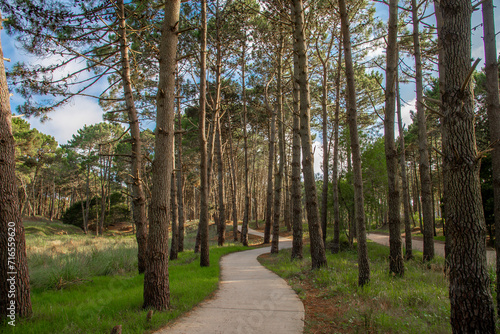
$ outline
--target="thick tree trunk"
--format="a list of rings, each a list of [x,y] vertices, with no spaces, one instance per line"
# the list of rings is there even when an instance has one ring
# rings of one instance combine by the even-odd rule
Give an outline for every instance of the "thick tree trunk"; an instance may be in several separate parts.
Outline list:
[[[160,44],[160,64],[155,137],[155,159],[153,163],[152,180],[152,193],[150,209],[150,222],[147,246],[147,254],[146,269],[144,277],[144,308],[153,308],[157,310],[169,309],[170,299],[168,268],[168,232],[170,193],[170,185],[173,166],[173,160],[175,81],[176,56],[178,36],[180,5],[180,0],[173,0],[165,3],[165,11]]]
[[[400,226],[400,198],[398,178],[397,160],[398,156],[395,144],[395,132],[394,134],[395,123],[396,82],[399,56],[398,49],[397,33],[398,13],[398,0],[390,0],[389,7],[388,37],[386,55],[387,59],[386,70],[385,109],[384,130],[385,150],[388,180],[388,215],[390,236],[389,237],[390,250],[389,271],[395,275],[404,276],[404,265],[401,251],[402,245]]]
[[[470,1],[462,0],[450,0],[441,3],[443,22],[442,31],[445,77],[445,91],[443,97],[444,116],[443,121],[447,137],[444,155],[449,167],[446,184],[448,229],[453,247],[449,256],[449,291],[451,307],[451,324],[454,333],[495,333],[495,319],[486,259],[486,249],[485,242],[486,230],[481,198],[479,175],[480,159],[475,143],[473,96],[470,80],[471,64],[471,23],[472,5]]]
[[[422,216],[423,216],[424,240],[423,261],[430,261],[434,256],[434,241],[433,234],[434,224],[432,202],[432,188],[427,138],[427,131],[425,111],[425,107],[423,101],[423,86],[422,69],[420,45],[419,27],[418,8],[416,0],[412,0],[412,12],[413,34],[415,64],[416,96],[416,103],[418,126],[419,157],[419,162],[421,186]]]
[[[405,144],[404,135],[401,112],[401,107],[399,91],[399,80],[397,77],[396,81],[397,89],[396,87],[397,97],[397,110],[398,120],[399,140],[401,153],[400,154],[400,166],[401,170],[402,190],[403,194],[402,198],[403,202],[404,222],[405,228],[405,249],[406,247],[405,259],[409,260],[413,258],[412,249],[412,241],[410,215],[410,210],[409,193],[407,176],[406,165]]]
[[[303,236],[302,215],[301,176],[300,157],[301,153],[300,124],[300,113],[299,76],[298,56],[294,51],[293,56],[293,63],[294,61],[293,71],[293,127],[291,173],[291,198],[292,220],[292,225],[293,237],[291,259],[303,259]],[[294,14],[292,9],[292,11],[292,17]]]
[[[200,266],[209,266],[209,254],[208,231],[209,218],[208,207],[209,188],[208,179],[207,140],[205,130],[206,100],[206,62],[207,24],[206,14],[207,10],[207,5],[206,0],[201,0],[202,13],[201,16],[201,41],[200,88],[200,94],[199,101],[200,105],[199,120],[200,161],[200,199],[200,218],[199,223],[200,245]]]
[[[485,58],[486,90],[486,102],[490,133],[490,141],[493,145],[492,158],[492,171],[494,198],[495,236],[495,245],[497,256],[496,261],[497,283],[497,305],[500,305],[500,108],[499,87],[498,70],[495,23],[494,22],[494,8],[492,0],[487,0],[482,3],[483,22]],[[500,307],[497,311],[500,316]]]
[[[334,227],[334,232],[332,249],[332,253],[338,253],[340,250],[340,207],[339,202],[338,179],[339,135],[340,98],[340,84],[342,61],[342,44],[340,41],[339,46],[336,80],[336,96],[334,134],[333,170],[332,173],[333,197]]]
[[[118,0],[118,16],[120,20],[120,43],[121,53],[122,71],[121,75],[124,89],[124,93],[131,138],[131,172],[132,194],[132,204],[133,220],[136,230],[136,238],[138,246],[138,269],[139,273],[144,273],[146,265],[147,235],[146,204],[146,199],[143,187],[143,182],[141,173],[142,163],[142,141],[140,137],[140,125],[133,97],[130,73],[130,65],[126,32],[125,12],[123,0]]]
[[[284,170],[284,148],[283,125],[283,106],[282,83],[282,63],[283,41],[282,33],[280,35],[277,58],[277,109],[276,118],[278,122],[278,138],[279,160],[279,164],[275,175],[274,196],[273,232],[271,249],[271,253],[278,253],[279,249],[279,237],[281,206],[282,182]]]
[[[15,170],[15,141],[12,133],[10,100],[5,71],[2,46],[0,41],[0,162],[0,199],[1,203],[0,212],[0,317],[11,325],[16,326],[16,316],[27,317],[32,313],[29,276],[26,255],[26,249],[24,229],[19,209]],[[2,18],[0,13],[0,32],[2,28]]]
[[[355,208],[354,215],[357,227],[358,259],[358,266],[359,270],[358,283],[360,287],[368,283],[370,278],[370,271],[367,251],[364,207],[363,186],[361,164],[361,156],[357,125],[356,94],[354,78],[354,70],[352,61],[349,22],[345,0],[339,0],[345,58],[348,100],[347,107],[348,121],[349,125],[354,179],[354,197]]]
[[[304,12],[302,0],[293,0],[294,20],[294,52],[297,53],[298,59],[300,94],[300,130],[302,149],[302,164],[305,189],[306,207],[309,230],[312,267],[313,269],[327,266],[327,262],[319,217],[316,185],[314,176],[312,144],[310,125],[310,99],[308,75],[307,46],[305,32]]]

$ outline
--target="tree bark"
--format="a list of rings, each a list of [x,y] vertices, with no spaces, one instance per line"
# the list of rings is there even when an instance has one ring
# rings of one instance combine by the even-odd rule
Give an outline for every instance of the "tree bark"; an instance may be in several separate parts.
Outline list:
[[[495,245],[497,256],[496,261],[497,283],[497,304],[500,305],[500,274],[500,110],[499,87],[498,69],[495,26],[494,19],[494,8],[492,0],[487,0],[482,3],[483,22],[485,59],[486,89],[486,102],[490,133],[490,141],[493,147],[492,156],[492,171],[494,198],[495,236]],[[500,316],[500,307],[497,311]]]
[[[388,215],[390,235],[389,236],[390,251],[389,262],[389,271],[394,274],[400,276],[404,276],[404,265],[401,251],[402,245],[400,226],[400,197],[398,180],[397,157],[398,157],[395,142],[395,132],[394,134],[395,123],[396,82],[399,56],[398,49],[397,33],[398,15],[398,0],[390,0],[389,7],[388,37],[386,55],[386,77],[385,100],[385,117],[384,122],[385,136],[384,134],[386,160],[388,180]]]
[[[232,200],[232,208],[233,230],[233,241],[238,241],[237,231],[238,223],[237,214],[238,216],[237,207],[237,200],[236,177],[236,171],[234,158],[234,154],[232,142],[232,121],[228,113],[229,140],[230,158],[230,171],[231,173],[230,178],[231,182]]]
[[[425,112],[423,100],[423,86],[422,69],[420,45],[419,27],[418,8],[416,0],[412,0],[412,15],[413,31],[414,53],[415,60],[416,100],[417,118],[418,124],[419,162],[421,189],[421,195],[422,207],[424,243],[423,258],[424,261],[430,261],[434,256],[434,241],[433,234],[434,224],[432,204],[432,186],[430,172],[430,168],[427,137],[427,129]]]
[[[218,217],[219,221],[218,236],[218,245],[223,246],[225,241],[226,221],[226,216],[224,199],[224,167],[222,153],[222,142],[220,124],[220,117],[217,117],[216,142],[216,152],[218,163],[218,191],[219,213]]]
[[[282,83],[282,63],[283,41],[283,37],[280,32],[277,60],[277,109],[276,118],[278,122],[278,139],[279,159],[279,163],[275,177],[274,194],[274,204],[273,227],[273,232],[271,249],[271,253],[278,253],[279,249],[279,237],[281,206],[282,182],[284,170],[284,148],[283,125],[283,106]]]
[[[143,182],[141,173],[142,163],[142,141],[140,137],[140,126],[137,112],[133,98],[130,70],[130,64],[126,31],[125,12],[123,0],[118,0],[118,15],[120,22],[120,37],[121,59],[122,70],[121,75],[124,89],[124,93],[131,138],[131,173],[132,195],[132,205],[133,219],[136,230],[136,238],[138,246],[138,269],[139,273],[144,273],[146,265],[147,235],[146,204],[146,199],[143,187]]]
[[[165,3],[165,14],[162,27],[159,64],[160,64],[155,137],[155,156],[152,173],[152,189],[150,211],[150,228],[148,236],[146,269],[144,277],[144,308],[153,308],[157,310],[169,309],[170,299],[168,268],[168,232],[170,193],[170,186],[173,164],[174,117],[176,56],[178,36],[180,5],[180,0],[173,0]]]
[[[354,196],[355,208],[354,215],[357,227],[358,259],[358,266],[359,270],[358,281],[359,287],[368,283],[370,279],[370,273],[367,250],[366,237],[366,231],[364,209],[363,186],[361,164],[361,156],[357,124],[356,92],[354,79],[354,71],[351,52],[351,46],[349,24],[345,0],[339,0],[340,13],[343,37],[343,44],[344,48],[348,98],[347,102],[347,112],[350,134],[354,183]]]
[[[250,204],[249,181],[248,176],[249,172],[248,157],[248,145],[247,122],[246,93],[246,87],[245,85],[246,79],[245,75],[246,71],[246,42],[247,41],[243,40],[242,51],[242,88],[243,110],[243,126],[244,148],[244,169],[245,191],[244,195],[245,199],[244,213],[242,229],[241,236],[241,241],[244,246],[248,246],[248,227],[250,212]]]
[[[316,185],[314,176],[312,144],[310,125],[310,98],[308,76],[307,46],[305,34],[305,24],[303,4],[302,0],[293,0],[294,20],[294,50],[297,54],[299,75],[298,79],[300,87],[300,130],[302,149],[302,164],[305,189],[306,207],[310,239],[310,243],[312,267],[314,269],[327,266],[327,262],[319,217]]]
[[[340,41],[337,67],[336,82],[336,89],[335,122],[333,162],[332,180],[333,190],[333,201],[334,223],[334,232],[332,249],[332,253],[338,253],[340,250],[340,210],[339,199],[338,182],[339,138],[339,127],[340,105],[340,80],[341,76],[342,54],[342,42]]]
[[[268,95],[267,90],[270,82],[266,85],[265,92],[265,100],[267,112],[271,114],[271,121],[269,127],[268,161],[267,189],[266,211],[264,233],[264,243],[269,243],[271,238],[271,228],[273,216],[273,174],[274,170],[275,150],[275,142],[276,120],[276,114],[269,105],[268,100]]]
[[[202,10],[201,15],[201,46],[200,85],[200,93],[199,102],[200,106],[199,119],[200,162],[200,218],[199,222],[200,240],[200,264],[202,267],[209,266],[209,254],[208,231],[209,216],[208,211],[208,202],[209,192],[208,177],[207,140],[205,131],[206,99],[206,62],[207,24],[206,14],[207,10],[207,0],[201,0],[201,6]]]
[[[291,173],[291,197],[292,219],[292,225],[293,237],[291,259],[303,259],[303,237],[302,214],[301,176],[300,157],[301,153],[300,124],[300,98],[298,55],[294,51],[293,56],[293,60],[294,64],[293,69],[293,127]],[[292,9],[292,11],[292,17],[294,14]]]
[[[24,229],[19,209],[15,170],[15,142],[12,131],[10,100],[5,71],[2,46],[0,41],[0,160],[0,200],[2,204],[0,208],[0,293],[0,315],[3,320],[16,325],[16,316],[27,317],[32,313],[29,276],[26,255],[26,249]],[[0,12],[0,32],[2,28],[2,17]]]
[[[475,143],[473,96],[469,75],[472,70],[470,62],[471,56],[471,25],[472,5],[470,1],[462,0],[450,0],[441,3],[443,23],[441,32],[443,45],[445,78],[445,91],[443,97],[444,116],[443,121],[447,137],[444,155],[448,163],[447,180],[446,185],[448,230],[452,244],[451,253],[448,257],[449,261],[449,291],[451,307],[451,324],[454,333],[495,333],[495,320],[486,259],[486,248],[485,244],[486,230],[481,197],[479,176],[480,158]]]
[[[185,221],[184,198],[183,170],[182,153],[183,146],[182,143],[182,121],[180,101],[180,97],[177,97],[177,116],[178,130],[175,141],[177,144],[177,158],[176,165],[177,171],[176,176],[177,188],[178,224],[178,252],[184,252],[184,231]],[[177,95],[180,96],[180,94],[179,80],[177,80]]]

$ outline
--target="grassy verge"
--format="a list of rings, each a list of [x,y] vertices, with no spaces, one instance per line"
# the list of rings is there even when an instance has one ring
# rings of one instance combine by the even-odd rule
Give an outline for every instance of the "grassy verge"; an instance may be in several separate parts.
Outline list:
[[[49,225],[31,223],[33,228],[27,232],[27,250],[32,294],[33,316],[27,319],[16,319],[16,327],[4,327],[0,324],[0,332],[17,333],[108,333],[116,325],[122,325],[123,333],[148,333],[160,328],[211,295],[218,288],[219,274],[219,261],[222,256],[229,253],[244,250],[249,248],[229,243],[224,247],[211,246],[210,253],[211,267],[199,267],[199,255],[190,250],[180,253],[178,259],[169,263],[171,307],[168,311],[155,313],[149,322],[146,318],[147,310],[142,310],[143,275],[136,274],[137,262],[137,248],[134,236],[98,237],[84,235],[75,231],[61,231],[66,226]],[[187,245],[191,244],[196,232],[186,235]],[[214,230],[211,238],[215,240]]]
[[[328,268],[312,271],[310,267],[309,249],[305,249],[306,258],[300,261],[290,261],[290,250],[281,251],[278,255],[260,257],[261,262],[267,267],[286,279],[303,300],[306,308],[306,316],[305,333],[451,333],[449,322],[450,307],[448,297],[448,282],[443,273],[443,258],[438,258],[427,264],[422,264],[421,253],[417,252],[416,259],[406,263],[406,272],[403,278],[392,277],[388,272],[388,247],[369,242],[368,249],[370,258],[371,282],[361,289],[357,284],[357,254],[355,250],[345,248],[337,255],[328,254]]]

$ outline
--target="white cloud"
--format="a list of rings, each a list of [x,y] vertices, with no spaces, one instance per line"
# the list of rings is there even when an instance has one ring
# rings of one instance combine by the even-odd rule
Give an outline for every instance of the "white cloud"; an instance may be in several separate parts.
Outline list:
[[[73,134],[76,134],[77,130],[81,128],[85,125],[90,125],[102,122],[103,111],[94,99],[82,97],[75,97],[71,103],[55,111],[48,114],[49,119],[43,123],[41,123],[39,118],[31,118],[27,120],[31,125],[34,128],[45,134],[51,135],[55,137],[59,144],[65,144],[71,139]]]
[[[415,111],[416,109],[416,98],[415,98],[405,103],[407,104],[402,104],[401,109],[401,114],[403,123],[404,124],[406,129],[412,122],[410,115],[410,111]]]

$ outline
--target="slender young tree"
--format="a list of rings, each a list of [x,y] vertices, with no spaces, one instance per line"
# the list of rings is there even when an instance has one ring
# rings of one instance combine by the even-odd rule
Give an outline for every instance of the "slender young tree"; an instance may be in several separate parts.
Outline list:
[[[185,220],[184,201],[184,197],[183,166],[182,154],[183,150],[182,141],[182,119],[181,115],[180,94],[179,80],[177,80],[177,121],[178,127],[175,141],[177,144],[176,168],[177,168],[176,176],[177,188],[176,186],[177,191],[178,223],[178,252],[184,252],[184,232]]]
[[[471,2],[466,0],[449,0],[440,2],[442,13],[443,24],[441,29],[444,56],[445,90],[442,97],[444,112],[443,123],[447,136],[444,148],[444,157],[448,162],[446,189],[447,201],[447,225],[453,247],[449,256],[449,292],[451,307],[451,325],[454,333],[495,333],[495,317],[490,289],[490,281],[486,261],[486,247],[485,243],[486,229],[480,191],[479,171],[481,158],[476,146],[474,127],[474,117],[473,94],[470,80],[474,67],[471,67],[471,16],[473,11]]]
[[[178,242],[179,238],[178,221],[178,211],[177,194],[175,172],[173,172],[171,179],[171,193],[170,197],[171,217],[172,224],[171,231],[172,231],[170,252],[169,257],[170,260],[174,260],[178,258]]]
[[[404,265],[401,251],[400,212],[400,198],[398,180],[397,157],[398,157],[395,142],[395,135],[394,131],[395,125],[396,82],[398,66],[398,49],[397,34],[398,12],[398,0],[389,0],[389,14],[388,33],[386,55],[386,77],[385,100],[384,136],[388,183],[388,213],[390,236],[389,235],[390,253],[389,268],[390,272],[400,276],[404,275]]]
[[[339,4],[342,30],[345,59],[345,70],[347,82],[347,115],[348,119],[351,145],[352,163],[354,181],[354,221],[356,222],[357,232],[358,256],[358,267],[359,271],[358,278],[358,285],[362,286],[368,283],[370,279],[370,271],[367,252],[363,189],[363,185],[361,163],[361,156],[358,132],[357,123],[356,90],[355,91],[354,72],[352,58],[351,43],[349,25],[350,26],[345,0],[339,0]]]
[[[180,6],[180,0],[172,0],[165,3],[165,14],[162,29],[159,60],[160,66],[157,100],[157,108],[155,138],[155,158],[153,163],[152,180],[153,185],[151,195],[149,232],[148,236],[146,269],[144,279],[144,308],[153,308],[157,310],[164,310],[169,308],[170,302],[168,267],[168,230],[171,177],[173,168],[174,119],[176,55],[178,37]]]
[[[297,53],[298,60],[297,64],[299,73],[298,81],[300,88],[300,132],[302,148],[302,162],[306,202],[306,208],[310,239],[312,267],[314,269],[327,266],[326,256],[319,217],[318,204],[316,186],[314,175],[312,145],[310,123],[310,97],[308,75],[307,44],[305,34],[305,24],[303,3],[302,0],[293,0],[292,4],[294,13],[294,52]]]
[[[271,116],[269,127],[268,159],[267,182],[266,212],[265,218],[264,237],[264,243],[269,243],[271,239],[271,228],[273,216],[273,177],[275,157],[275,144],[276,122],[276,114],[274,110],[269,106],[268,97],[268,88],[271,81],[269,81],[265,88],[265,102],[267,111]]]
[[[499,84],[495,26],[494,19],[494,8],[492,0],[487,0],[482,2],[483,23],[485,59],[486,89],[486,100],[487,112],[491,139],[490,140],[493,146],[492,157],[492,170],[494,198],[495,239],[500,241],[500,107]],[[500,305],[500,274],[500,242],[495,242],[495,246],[497,255],[496,261],[497,283],[497,305]],[[497,308],[498,315],[500,315],[500,308]]]
[[[300,159],[301,150],[300,133],[300,99],[299,76],[298,55],[294,51],[293,56],[293,113],[293,127],[291,173],[291,192],[292,224],[293,237],[291,259],[303,259],[303,237],[302,214],[302,193]],[[292,9],[292,18],[294,14]]]
[[[424,261],[430,261],[434,256],[434,240],[433,236],[434,224],[432,197],[432,185],[430,173],[430,164],[427,139],[427,129],[425,111],[425,106],[423,100],[423,83],[419,27],[418,6],[416,0],[412,0],[412,13],[413,35],[415,64],[416,96],[416,103],[418,126],[419,162],[421,189],[421,195],[422,207],[424,243],[423,258]]]
[[[340,250],[340,211],[339,198],[338,179],[339,135],[340,98],[340,85],[342,61],[342,43],[340,40],[337,65],[336,82],[336,102],[335,107],[334,130],[334,141],[333,164],[332,178],[333,190],[333,194],[332,198],[333,202],[334,220],[334,232],[332,249],[332,253],[338,253]]]
[[[26,317],[32,313],[29,276],[26,254],[26,247],[24,229],[19,208],[18,189],[16,184],[15,165],[15,143],[12,131],[10,101],[10,95],[7,84],[2,46],[0,40],[0,143],[0,194],[0,200],[2,204],[0,208],[0,296],[0,315],[2,320],[11,321],[15,324],[15,314],[12,318],[11,309],[17,316]],[[0,12],[0,32],[2,28],[2,17]]]
[[[278,253],[279,249],[279,223],[281,211],[281,206],[282,182],[284,170],[284,144],[283,121],[283,106],[282,83],[282,69],[283,37],[282,33],[280,33],[277,56],[277,78],[276,82],[277,86],[277,102],[276,109],[277,107],[276,117],[278,124],[278,140],[279,162],[275,175],[274,196],[273,234],[272,237],[271,253]]]
[[[206,107],[206,64],[207,24],[207,0],[201,0],[201,32],[200,77],[200,88],[199,105],[200,103],[199,121],[200,161],[200,217],[199,221],[200,239],[200,266],[209,266],[209,254],[208,231],[209,216],[208,209],[208,199],[209,195],[208,174],[207,141],[205,129]]]
[[[243,119],[243,128],[244,150],[244,175],[245,185],[244,196],[245,200],[244,205],[244,213],[242,229],[241,236],[241,241],[244,246],[248,246],[248,226],[250,214],[250,203],[249,180],[248,148],[247,118],[246,83],[246,35],[242,42],[242,79]]]

